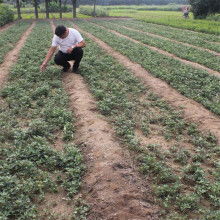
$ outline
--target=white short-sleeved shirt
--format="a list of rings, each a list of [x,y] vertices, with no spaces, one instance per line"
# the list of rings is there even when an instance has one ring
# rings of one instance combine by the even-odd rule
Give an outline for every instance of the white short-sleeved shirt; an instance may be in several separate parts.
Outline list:
[[[59,46],[59,50],[60,50],[64,53],[66,53],[68,48],[70,48],[76,44],[82,41],[83,41],[83,39],[81,35],[77,30],[72,28],[67,28],[69,29],[69,33],[67,37],[63,39],[59,37],[56,35],[53,36],[52,45],[52,47]]]

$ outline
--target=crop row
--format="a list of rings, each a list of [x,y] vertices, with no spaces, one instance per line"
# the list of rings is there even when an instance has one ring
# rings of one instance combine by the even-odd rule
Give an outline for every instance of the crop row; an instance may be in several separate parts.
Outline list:
[[[0,63],[2,63],[7,52],[9,52],[20,38],[25,31],[30,25],[30,22],[26,21],[24,22],[18,22],[10,27],[6,30],[1,32],[0,35]]]
[[[11,70],[8,84],[1,91],[2,103],[0,107],[0,140],[1,146],[0,151],[1,157],[0,168],[0,219],[40,219],[44,218],[49,219],[52,215],[51,210],[45,210],[39,213],[38,204],[45,208],[45,193],[59,193],[60,188],[65,189],[67,197],[72,197],[78,190],[80,186],[81,176],[84,169],[82,162],[82,156],[73,141],[74,137],[74,121],[72,113],[68,109],[68,99],[62,87],[61,76],[59,70],[53,66],[44,72],[40,72],[39,67],[44,58],[48,47],[50,46],[52,34],[49,22],[37,22],[20,53],[18,61]],[[61,139],[63,143],[63,151],[58,151],[52,148],[58,139]]]
[[[148,23],[142,21],[132,20],[112,20],[111,23],[115,23],[121,25],[123,25],[130,28],[155,34],[166,37],[167,38],[174,39],[178,41],[186,43],[205,48],[218,52],[220,52],[220,46],[216,44],[213,43],[216,42],[220,42],[220,38],[218,36],[214,35],[195,32],[190,31],[186,30],[182,30],[174,28],[167,26],[160,25]]]
[[[96,20],[95,23],[103,26],[109,29],[114,30],[133,39],[137,40],[145,44],[156,47],[173,54],[177,55],[178,57],[204,65],[214,70],[219,71],[220,71],[220,57],[206,51],[188,46],[183,46],[173,42],[163,39],[159,39],[155,37],[149,36],[143,33],[131,30],[126,29],[119,25],[112,24],[111,22],[100,21]]]
[[[157,77],[163,79],[176,89],[182,94],[199,102],[213,112],[219,115],[220,113],[220,107],[219,109],[220,101],[219,97],[220,89],[220,80],[204,71],[193,68],[176,60],[161,54],[155,52],[139,44],[131,42],[123,37],[116,36],[116,35],[102,28],[88,22],[80,21],[75,22],[82,28],[95,35],[115,49],[124,55],[130,58],[131,61],[139,63],[141,65],[152,74]]]
[[[199,216],[205,216],[210,220],[212,215],[217,218],[220,214],[217,210],[220,205],[219,163],[220,150],[217,144],[216,138],[210,134],[203,134],[197,129],[196,125],[185,121],[182,117],[180,111],[172,109],[169,105],[154,94],[140,82],[126,69],[89,39],[86,38],[87,46],[85,50],[85,55],[81,67],[81,73],[88,83],[91,91],[97,100],[99,108],[103,115],[107,116],[113,125],[121,143],[128,147],[135,152],[136,157],[140,170],[151,178],[155,194],[160,202],[165,211],[161,213],[165,219],[166,216],[186,217],[191,215],[191,212]],[[206,207],[204,212],[204,202],[206,199],[209,206]],[[67,26],[72,26],[68,21],[63,23]],[[88,29],[80,22],[79,22],[83,28]],[[158,145],[158,139],[162,141]]]

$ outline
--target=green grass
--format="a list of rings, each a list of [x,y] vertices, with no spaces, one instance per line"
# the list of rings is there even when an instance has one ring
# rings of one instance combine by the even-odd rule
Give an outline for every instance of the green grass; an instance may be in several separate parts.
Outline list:
[[[130,17],[147,22],[166,25],[183,29],[187,29],[195,31],[209,33],[213,34],[220,35],[220,22],[211,20],[194,20],[192,15],[190,12],[190,18],[185,20],[182,16],[182,12],[176,12],[168,11],[170,12],[160,11],[140,11],[132,9],[115,9],[117,10],[112,9],[114,10],[109,10],[109,15],[112,16],[125,16]]]

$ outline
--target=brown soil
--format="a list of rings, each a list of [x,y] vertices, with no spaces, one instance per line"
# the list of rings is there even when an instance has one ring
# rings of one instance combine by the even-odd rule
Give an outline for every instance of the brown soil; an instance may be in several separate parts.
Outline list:
[[[35,21],[27,30],[22,36],[20,40],[18,42],[14,47],[14,49],[9,52],[5,57],[3,62],[0,66],[0,88],[4,83],[9,73],[10,67],[15,63],[18,58],[19,54],[19,52],[23,46],[27,38],[31,32],[34,26],[35,26]]]
[[[139,219],[137,220],[146,219],[158,219],[158,207],[154,203],[148,181],[144,181],[138,176],[129,153],[127,150],[122,148],[114,137],[114,132],[103,116],[98,113],[97,110],[96,104],[81,76],[71,73],[69,73],[64,76],[63,81],[64,86],[70,97],[70,107],[75,113],[77,120],[77,125],[76,140],[78,144],[84,145],[83,150],[87,165],[87,172],[84,178],[82,190],[82,196],[90,206],[91,210],[89,214],[88,219],[92,220],[97,219],[127,219]]]
[[[146,44],[142,43],[141,42],[131,38],[127,36],[113,30],[111,30],[107,29],[111,32],[118,36],[123,37],[135,43],[142,44],[140,45],[146,46],[152,50],[164,55],[168,56],[177,60],[183,63],[190,65],[199,69],[205,70],[211,74],[216,76],[216,77],[220,78],[220,72],[216,71],[215,71],[200,64],[190,61],[180,58],[175,55],[160,49]],[[100,25],[94,24],[95,25],[99,26]],[[102,26],[105,30],[106,28]]]
[[[67,196],[63,189],[59,188],[57,193],[46,193],[45,195],[45,199],[39,206],[38,204],[38,208],[40,215],[40,219],[43,220],[53,219],[60,220],[71,220],[71,216],[73,209],[73,205],[71,201],[67,199]]]
[[[159,79],[154,77],[142,67],[138,64],[133,62],[126,57],[119,53],[114,50],[104,42],[79,28],[77,29],[84,33],[112,56],[118,60],[122,64],[126,67],[146,85],[150,87],[155,94],[157,94],[165,100],[169,102],[173,107],[180,108],[182,105],[185,119],[189,120],[189,121],[197,123],[200,129],[204,131],[209,131],[215,135],[220,144],[220,121],[219,117],[215,115],[206,109],[200,104],[180,94],[174,89],[170,87],[167,83]]]
[[[144,31],[142,31],[135,29],[124,26],[121,26],[124,28],[130,30],[135,31],[146,34],[147,35],[158,38],[166,40],[177,43],[178,44],[180,44],[194,48],[195,48],[206,51],[213,54],[217,56],[220,56],[220,53],[204,48],[193,45],[186,43],[175,40],[162,36],[148,32]]]

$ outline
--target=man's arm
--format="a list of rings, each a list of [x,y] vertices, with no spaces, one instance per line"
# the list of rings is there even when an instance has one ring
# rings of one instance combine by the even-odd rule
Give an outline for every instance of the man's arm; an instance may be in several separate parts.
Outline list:
[[[85,41],[84,40],[82,41],[81,42],[76,44],[76,45],[73,46],[76,47],[85,47],[86,45]]]
[[[55,47],[51,46],[53,47],[49,47],[51,48],[49,49],[44,61],[43,62],[40,68],[42,72],[43,71],[46,69],[48,63],[51,59],[57,48],[55,45]]]
[[[73,47],[68,49],[67,52],[67,53],[71,53],[74,48],[77,47],[85,47],[86,45],[85,41],[84,40],[74,45],[73,46]]]

